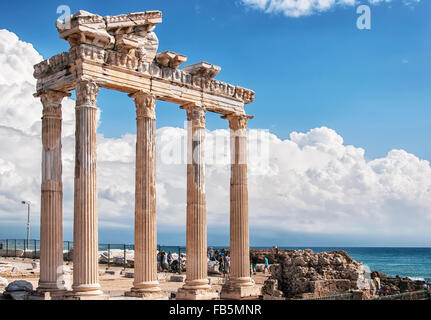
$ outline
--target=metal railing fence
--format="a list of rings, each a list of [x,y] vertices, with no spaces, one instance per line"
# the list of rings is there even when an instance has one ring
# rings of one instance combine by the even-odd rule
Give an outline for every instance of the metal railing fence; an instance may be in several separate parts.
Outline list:
[[[431,294],[429,290],[426,289],[412,292],[408,292],[397,294],[384,296],[380,296],[369,300],[431,300]]]
[[[355,292],[349,292],[319,297],[296,299],[293,300],[357,300],[415,300],[431,300],[431,292],[428,288],[423,290],[415,291],[383,296],[376,297],[372,298],[365,298],[360,295],[355,296]]]
[[[0,239],[0,257],[10,257],[21,258],[40,259],[40,241],[35,239],[31,239],[28,241],[25,239]],[[134,244],[99,243],[98,247],[99,255],[99,263],[107,264],[108,268],[113,265],[133,268],[133,259],[128,259],[131,250],[134,250]],[[73,241],[63,241],[63,261],[68,262],[73,260]],[[170,250],[174,254],[180,255],[186,252],[185,247],[179,246],[173,246],[157,245],[158,252],[165,251],[167,254]]]

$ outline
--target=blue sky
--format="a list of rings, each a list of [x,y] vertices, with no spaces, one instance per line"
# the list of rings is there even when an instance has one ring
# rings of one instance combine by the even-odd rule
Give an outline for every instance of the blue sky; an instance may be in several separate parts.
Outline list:
[[[112,15],[137,11],[163,10],[164,22],[155,28],[160,41],[160,50],[170,50],[188,55],[189,63],[205,60],[223,67],[218,79],[250,88],[256,91],[256,102],[247,107],[247,112],[256,116],[250,123],[251,128],[267,128],[282,138],[287,138],[292,131],[304,132],[316,127],[327,126],[335,130],[345,139],[345,143],[364,148],[368,158],[384,157],[390,149],[403,149],[423,159],[431,160],[431,150],[429,143],[431,136],[431,87],[430,83],[431,65],[430,15],[431,3],[423,0],[412,8],[397,0],[391,3],[372,6],[372,30],[360,30],[356,28],[356,6],[337,7],[326,12],[295,18],[287,17],[280,13],[270,14],[244,6],[238,1],[215,0],[209,1],[190,0],[185,2],[171,1],[108,1],[38,2],[8,2],[2,4],[1,27],[15,32],[21,40],[33,43],[37,51],[46,58],[68,49],[68,43],[59,39],[54,24],[57,5],[68,4],[73,12],[81,9],[102,15]],[[99,103],[103,112],[101,130],[108,138],[135,132],[133,103],[124,94],[102,90]],[[158,103],[158,126],[183,126],[184,115],[174,104]],[[216,115],[209,115],[208,129],[224,128],[228,125]]]
[[[59,39],[55,24],[58,5],[69,5],[72,13],[81,9],[104,16],[148,10],[162,10],[164,20],[155,30],[160,42],[159,51],[171,50],[188,56],[188,64],[206,60],[223,68],[216,79],[256,90],[256,100],[245,109],[256,117],[248,123],[251,129],[268,129],[280,139],[288,139],[292,132],[310,133],[296,136],[286,145],[275,144],[272,158],[280,173],[273,177],[258,176],[250,187],[251,244],[255,246],[272,244],[304,246],[346,246],[431,245],[431,237],[426,227],[431,220],[431,166],[418,159],[431,161],[431,58],[431,1],[398,0],[371,6],[372,30],[358,30],[356,8],[362,1],[355,5],[337,5],[327,10],[294,18],[279,12],[269,12],[269,6],[259,10],[238,0],[136,1],[60,1],[3,2],[0,14],[0,27],[16,34],[21,41],[30,43],[45,59],[69,49],[68,43]],[[102,89],[99,95],[99,106],[102,111],[101,125],[98,130],[104,137],[100,143],[102,160],[107,151],[119,146],[118,157],[101,163],[102,181],[99,185],[100,241],[133,242],[133,162],[134,142],[123,135],[136,132],[134,103],[125,94]],[[25,218],[20,200],[25,195],[34,202],[35,216],[39,211],[40,184],[35,172],[40,172],[40,159],[20,155],[14,148],[12,136],[27,135],[27,154],[40,153],[32,119],[24,130],[23,115],[8,119],[18,109],[6,99],[0,103],[0,149],[13,151],[0,153],[0,220],[0,236],[23,237]],[[228,170],[221,173],[216,170],[208,173],[208,218],[228,225]],[[169,185],[169,179],[161,173],[161,200],[169,200],[157,211],[161,221],[184,221],[185,186],[180,190]],[[184,128],[185,114],[177,105],[158,101],[157,128],[170,126]],[[73,193],[73,165],[64,163],[65,205],[65,239],[72,239]],[[168,223],[158,230],[160,244],[185,243],[185,228]],[[208,243],[214,245],[226,245],[229,241],[228,228],[208,223]],[[18,54],[0,41],[0,67],[16,69],[16,79],[23,68],[12,63]],[[228,128],[228,122],[209,112],[206,126],[211,130]],[[32,75],[25,75],[15,97],[18,102],[23,92],[31,99],[32,89],[25,82]],[[64,158],[73,158],[73,148],[65,142]],[[14,91],[4,85],[0,68],[0,92]],[[40,120],[39,108],[35,116],[29,112],[28,118]],[[356,148],[364,148],[365,163]],[[18,177],[12,184],[8,169]],[[173,179],[183,179],[181,168]],[[345,145],[356,146],[349,149],[339,143],[341,136]],[[388,154],[393,148],[407,151]],[[177,139],[166,132],[161,132],[166,138]],[[36,222],[31,234],[38,235]],[[309,132],[323,126],[334,130],[325,129]],[[66,120],[68,128],[72,128],[71,119]],[[35,107],[33,99],[26,107]],[[243,0],[258,3],[264,0]],[[173,170],[165,165],[162,170]],[[375,162],[369,160],[383,158]]]

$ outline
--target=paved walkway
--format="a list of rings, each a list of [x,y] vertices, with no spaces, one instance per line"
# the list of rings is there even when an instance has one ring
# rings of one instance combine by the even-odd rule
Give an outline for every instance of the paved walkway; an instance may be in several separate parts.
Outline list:
[[[33,265],[35,261],[38,265],[38,260],[17,258],[0,258],[0,277],[6,278],[10,282],[17,280],[25,280],[31,282],[34,288],[38,286],[39,274],[38,266]],[[119,267],[111,267],[107,270],[107,265],[99,264],[99,278],[102,289],[105,293],[110,295],[113,299],[122,299],[124,292],[129,290],[133,285],[133,278],[128,278],[124,275],[129,272],[133,272],[133,269],[126,269]],[[169,296],[173,291],[174,293],[184,284],[181,282],[175,282],[169,281],[171,276],[178,274],[168,273],[159,273],[158,276],[161,289],[168,292]],[[213,288],[220,291],[224,278],[210,275],[209,279]],[[66,285],[70,286],[72,282],[72,272],[73,264],[69,263],[64,265],[69,269],[65,277]],[[257,285],[262,286],[268,276],[258,272],[253,278]]]

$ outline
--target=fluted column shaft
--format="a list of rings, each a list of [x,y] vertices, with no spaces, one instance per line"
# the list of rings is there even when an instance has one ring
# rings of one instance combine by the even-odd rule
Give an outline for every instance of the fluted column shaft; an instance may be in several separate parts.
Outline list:
[[[62,208],[63,195],[62,184],[62,144],[61,140],[62,122],[62,108],[61,103],[64,97],[71,95],[64,92],[48,91],[40,95],[43,106],[42,129],[42,173],[41,196],[41,213],[40,236],[40,276],[38,290],[43,292],[54,291],[64,289],[64,284],[59,280],[62,274],[63,258],[63,241]]]
[[[247,166],[247,126],[248,116],[244,115],[231,115],[226,117],[229,121],[231,140],[231,171],[230,194],[230,237],[231,259],[231,276],[230,280],[232,284],[242,285],[251,283],[250,272],[249,241],[248,193]]]
[[[74,225],[74,245],[73,260],[74,264],[73,277],[73,287],[74,292],[80,295],[97,295],[101,294],[98,276],[98,232],[96,163],[97,159],[96,146],[96,123],[98,86],[93,80],[80,80],[76,86],[76,134],[75,157]]]
[[[135,204],[135,262],[134,285],[132,291],[147,292],[159,292],[160,290],[157,278],[157,237],[156,214],[156,116],[155,112],[156,100],[153,96],[141,91],[131,95],[135,100],[137,119],[136,165]]]
[[[205,125],[206,113],[205,109],[199,106],[191,105],[182,107],[187,111],[188,126],[187,179],[187,211],[186,244],[187,262],[186,283],[183,289],[208,288],[207,267],[207,236],[206,213],[205,174]]]

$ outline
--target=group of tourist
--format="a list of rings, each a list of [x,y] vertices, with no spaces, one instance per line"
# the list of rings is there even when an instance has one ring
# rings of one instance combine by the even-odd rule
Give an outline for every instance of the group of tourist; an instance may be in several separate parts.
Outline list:
[[[230,273],[231,259],[229,251],[225,249],[217,250],[214,251],[213,247],[208,250],[208,259],[211,261],[217,261],[219,264],[219,271],[225,274],[229,274]]]
[[[256,254],[252,254],[251,252],[250,257],[251,273],[255,275],[257,271],[258,258]],[[264,273],[269,272],[269,261],[267,257],[265,257],[264,260],[264,267],[263,271]]]
[[[176,272],[181,273],[185,268],[185,254],[179,254],[175,260],[171,251],[167,253],[163,250],[158,253],[157,258],[160,273],[161,272]],[[230,252],[226,249],[219,249],[215,250],[211,247],[208,251],[207,254],[209,261],[214,261],[218,262],[219,272],[226,274],[230,274],[231,268],[231,261]],[[258,262],[258,257],[254,254],[250,254],[250,262],[251,272],[256,275],[256,271]],[[269,272],[269,262],[267,256],[264,259],[264,266],[263,273]]]
[[[170,251],[167,253],[163,250],[158,253],[157,258],[158,263],[159,267],[159,271],[164,272],[169,272],[169,271],[181,273],[185,260],[184,254],[180,254],[179,253],[178,258],[174,259],[172,252]]]

